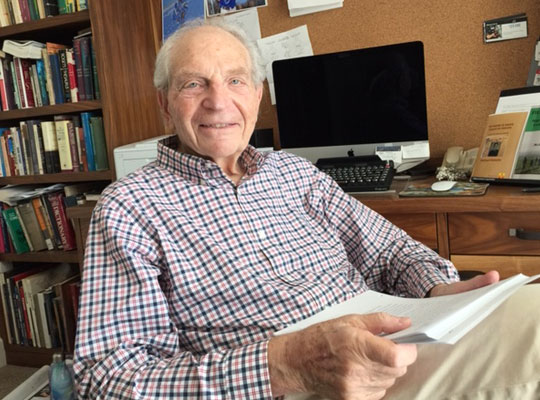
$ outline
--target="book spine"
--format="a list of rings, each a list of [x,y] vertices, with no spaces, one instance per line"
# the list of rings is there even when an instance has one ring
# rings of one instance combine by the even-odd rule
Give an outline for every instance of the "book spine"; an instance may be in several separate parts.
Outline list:
[[[101,97],[99,81],[97,69],[97,65],[94,47],[94,44],[93,37],[91,37],[90,45],[91,47],[91,56],[92,66],[93,78],[94,98],[97,99],[101,99]]]
[[[70,150],[70,154],[72,162],[72,171],[76,172],[80,171],[79,160],[79,151],[77,146],[78,136],[75,131],[75,127],[73,121],[68,121],[67,125]]]
[[[22,106],[19,89],[19,84],[16,71],[15,64],[14,60],[11,60],[9,64],[10,72],[12,77],[14,98],[16,106],[15,108],[23,108]]]
[[[31,16],[30,15],[30,11],[29,9],[27,0],[18,0],[20,10],[22,19],[22,22],[28,22],[32,20]]]
[[[39,107],[43,106],[41,98],[40,88],[38,78],[37,71],[37,67],[35,63],[32,63],[30,67],[30,77],[35,106]]]
[[[3,210],[2,209],[2,213],[8,229],[9,234],[12,240],[15,250],[17,254],[25,253],[31,251],[27,241],[22,228],[19,218],[16,213],[14,208],[8,208]]]
[[[76,69],[73,49],[68,49],[66,52],[67,64],[69,80],[70,96],[72,102],[78,102],[79,100],[78,86],[77,82]]]
[[[84,90],[86,94],[86,99],[91,101],[94,97],[93,78],[91,56],[91,52],[90,37],[80,37],[82,66],[83,74]]]
[[[18,207],[15,205],[12,209],[14,210],[17,216],[25,238],[30,251],[34,251],[33,245],[30,239],[29,233],[26,227],[22,218]]]
[[[26,341],[25,345],[30,346],[34,346],[33,340],[32,329],[28,312],[26,299],[24,294],[24,290],[22,286],[22,282],[18,281],[16,285],[19,295],[20,308],[22,319],[23,326],[24,326]]]
[[[44,0],[45,15],[48,16],[54,16],[59,15],[59,11],[58,0]]]
[[[57,225],[54,211],[50,202],[46,195],[41,195],[40,200],[45,211],[51,226],[55,243],[55,247],[59,249],[63,249],[63,246],[58,226]]]
[[[90,119],[93,115],[92,113],[88,112],[81,113],[81,118],[84,135],[88,167],[88,171],[95,171],[96,169],[95,163],[94,150],[93,151],[94,146],[92,138],[92,133],[90,123]]]
[[[56,223],[62,243],[64,251],[72,250],[76,248],[75,236],[73,228],[69,220],[66,215],[64,206],[63,201],[63,194],[59,192],[57,193],[52,193],[47,195],[47,199],[48,199],[51,205],[54,215]]]
[[[14,333],[14,329],[9,302],[8,294],[7,285],[5,277],[6,273],[0,273],[0,291],[2,306],[4,317],[4,321],[6,329],[6,332],[9,344],[14,344],[15,335]]]
[[[33,130],[35,147],[37,159],[38,170],[34,172],[40,174],[45,174],[45,157],[43,140],[40,121],[36,121],[36,122],[33,126]]]
[[[11,22],[9,13],[9,9],[7,4],[7,0],[1,0],[0,3],[0,26],[4,27],[7,26],[11,25]]]
[[[67,60],[66,49],[62,49],[58,51],[58,55],[60,63],[60,70],[64,102],[71,102],[71,94],[69,78],[68,64]]]
[[[34,94],[33,93],[30,73],[31,63],[28,59],[20,59],[22,74],[24,92],[25,92],[26,105],[30,108],[35,106]]]
[[[41,232],[48,250],[54,250],[54,245],[51,233],[49,229],[45,220],[44,210],[43,209],[39,198],[35,198],[31,200],[31,201],[39,226]]]
[[[46,75],[43,58],[36,61],[36,68],[39,87],[40,89],[41,101],[44,106],[49,105],[49,98],[47,86]]]
[[[103,170],[107,170],[109,168],[107,150],[102,117],[98,116],[90,117],[90,122],[92,134],[92,141],[94,145],[94,154],[95,166],[97,171]]]
[[[46,87],[49,101],[49,104],[52,105],[56,104],[54,90],[51,65],[50,64],[50,58],[48,53],[46,49],[42,49],[42,54],[43,68],[44,70]]]
[[[35,122],[32,119],[27,121],[20,121],[20,128],[23,133],[23,137],[26,137],[25,143],[27,143],[27,155],[29,167],[29,175],[38,174],[39,168],[38,163],[38,159],[35,140],[34,129]]]
[[[21,152],[22,156],[22,160],[24,164],[24,175],[33,175],[33,169],[30,150],[30,145],[28,135],[28,130],[26,122],[22,121],[20,124],[18,131],[20,138]]]
[[[6,58],[1,59],[2,64],[1,67],[3,71],[4,81],[6,89],[7,105],[7,110],[11,110],[16,109],[16,104],[14,94],[14,86],[13,79],[10,67],[10,60],[6,55]]]
[[[59,155],[58,148],[58,144],[56,134],[56,127],[54,121],[43,121],[41,124],[45,157],[45,161],[46,169],[47,173],[57,173],[61,171]]]
[[[52,53],[54,54],[49,54],[49,58],[51,69],[51,74],[54,92],[55,103],[60,104],[65,102],[64,93],[60,63],[59,55],[56,53]]]
[[[20,104],[20,108],[28,108],[28,104],[26,95],[26,91],[24,85],[24,80],[22,68],[21,63],[21,59],[18,57],[14,57],[13,59],[17,90]]]
[[[83,69],[81,51],[81,43],[80,38],[73,38],[73,53],[75,64],[77,85],[78,89],[79,99],[82,100],[91,100],[91,98],[88,98],[84,87]]]
[[[15,127],[10,127],[13,150],[13,156],[15,163],[15,175],[20,176],[25,175],[24,167],[24,163],[22,153],[22,147],[19,128]]]
[[[71,148],[69,139],[68,122],[70,121],[64,120],[55,120],[56,131],[56,135],[58,146],[58,151],[60,162],[60,168],[62,172],[66,172],[73,171],[73,164],[71,156]]]

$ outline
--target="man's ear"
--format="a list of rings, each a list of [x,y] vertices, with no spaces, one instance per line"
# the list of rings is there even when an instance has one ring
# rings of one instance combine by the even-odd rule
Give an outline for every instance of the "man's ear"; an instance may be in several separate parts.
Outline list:
[[[157,99],[164,124],[166,132],[174,132],[174,125],[172,119],[172,117],[169,112],[168,108],[168,104],[167,91],[163,90],[157,90]]]

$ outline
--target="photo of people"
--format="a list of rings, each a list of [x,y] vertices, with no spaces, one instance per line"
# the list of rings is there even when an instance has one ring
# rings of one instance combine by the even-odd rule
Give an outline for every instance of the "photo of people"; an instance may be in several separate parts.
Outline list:
[[[490,136],[485,139],[485,141],[482,153],[482,158],[488,158],[492,159],[495,158],[499,158],[503,156],[504,149],[504,145],[507,138],[506,136],[502,136],[496,135],[498,136]]]
[[[249,8],[256,7],[267,6],[267,0],[205,0],[207,9],[207,16],[214,16],[231,12],[244,10]]]

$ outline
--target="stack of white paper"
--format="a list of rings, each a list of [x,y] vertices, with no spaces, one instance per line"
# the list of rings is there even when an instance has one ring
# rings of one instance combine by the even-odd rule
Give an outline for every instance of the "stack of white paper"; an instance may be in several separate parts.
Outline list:
[[[343,5],[343,0],[288,0],[288,4],[289,12],[291,17],[328,10],[344,6]]]

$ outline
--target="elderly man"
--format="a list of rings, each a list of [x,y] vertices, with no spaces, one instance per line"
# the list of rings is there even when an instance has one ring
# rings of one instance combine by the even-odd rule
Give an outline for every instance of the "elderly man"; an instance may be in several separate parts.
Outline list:
[[[380,399],[395,382],[407,382],[407,368],[417,359],[416,345],[396,344],[378,335],[405,329],[411,321],[384,314],[350,316],[325,322],[292,334],[273,337],[274,332],[368,289],[412,297],[457,293],[498,281],[496,271],[461,283],[454,266],[342,191],[331,179],[305,160],[280,151],[263,155],[247,144],[256,122],[264,76],[255,50],[238,29],[215,22],[196,21],[181,28],[165,42],[157,57],[154,79],[164,120],[177,134],[158,144],[158,160],[108,187],[95,209],[88,236],[75,358],[76,379],[81,397],[136,399],[208,398],[255,399],[302,393],[345,399]]]

